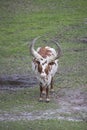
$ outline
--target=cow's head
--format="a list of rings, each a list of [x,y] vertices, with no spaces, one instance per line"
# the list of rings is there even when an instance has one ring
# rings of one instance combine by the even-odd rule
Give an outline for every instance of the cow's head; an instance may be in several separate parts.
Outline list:
[[[51,61],[53,62],[48,62],[48,60],[47,59],[39,60],[37,60],[36,57],[33,61],[35,65],[36,69],[37,67],[38,73],[39,73],[41,78],[43,79],[44,77],[46,79],[48,75],[52,68],[51,66],[55,64],[55,62]]]
[[[49,73],[51,69],[51,66],[55,64],[55,60],[59,59],[59,57],[60,57],[62,53],[60,45],[55,41],[53,41],[57,46],[57,51],[55,51],[52,47],[51,49],[48,47],[42,47],[40,48],[36,51],[34,48],[34,47],[36,40],[40,37],[38,37],[34,39],[30,46],[30,50],[32,55],[34,58],[34,60],[33,61],[36,66],[41,77],[42,78],[46,78],[46,77]],[[55,53],[53,56],[52,51],[56,52]]]

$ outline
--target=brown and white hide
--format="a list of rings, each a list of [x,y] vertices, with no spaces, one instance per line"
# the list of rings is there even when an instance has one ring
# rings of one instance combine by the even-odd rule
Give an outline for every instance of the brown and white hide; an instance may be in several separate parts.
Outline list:
[[[46,102],[49,102],[50,101],[49,94],[49,88],[52,92],[53,90],[53,78],[56,73],[58,69],[58,60],[61,54],[61,49],[58,43],[55,42],[57,46],[58,50],[57,52],[54,48],[52,48],[47,46],[45,47],[39,47],[35,52],[34,45],[35,43],[38,38],[35,38],[32,43],[30,47],[30,50],[33,57],[32,64],[32,68],[36,75],[36,76],[40,83],[40,97],[39,101],[43,101],[43,93],[47,92],[46,93]]]

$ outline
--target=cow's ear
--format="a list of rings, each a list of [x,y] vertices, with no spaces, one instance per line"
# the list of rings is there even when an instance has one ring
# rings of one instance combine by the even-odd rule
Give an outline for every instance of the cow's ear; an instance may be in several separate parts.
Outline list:
[[[36,60],[36,63],[39,64],[40,64],[40,61]]]
[[[49,65],[54,65],[56,63],[54,62],[50,62]]]
[[[40,60],[39,62],[35,57],[33,60],[34,63],[40,64]]]

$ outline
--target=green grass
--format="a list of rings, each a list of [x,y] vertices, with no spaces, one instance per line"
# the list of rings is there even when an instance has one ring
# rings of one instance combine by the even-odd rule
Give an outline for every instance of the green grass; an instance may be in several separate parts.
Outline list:
[[[51,38],[58,40],[60,40],[62,48],[65,49],[73,46],[75,48],[76,45],[78,41],[76,40],[82,37],[86,37],[87,35],[86,13],[86,4],[87,2],[85,0],[79,1],[81,0],[74,1],[76,0],[71,1],[67,0],[64,1],[60,0],[51,1],[51,0],[46,1],[44,0],[27,1],[22,0],[21,3],[19,0],[11,1],[13,0],[6,1],[4,0],[4,2],[1,0],[0,3],[0,17],[1,15],[0,24],[0,65],[1,63],[0,70],[0,74],[6,74],[21,73],[27,73],[25,68],[29,69],[27,63],[31,62],[31,58],[29,56],[29,51],[27,43],[29,42],[30,43],[32,39],[39,35],[43,37],[43,39],[46,38],[49,40]],[[79,44],[80,49],[81,47],[85,48],[87,46],[84,44]],[[38,45],[38,47],[41,43],[41,40]],[[76,44],[73,45],[73,40]],[[26,60],[21,60],[21,59],[25,59]],[[17,69],[20,68],[19,70]]]
[[[53,120],[49,120],[43,121],[45,120],[41,120],[37,121],[31,121],[27,122],[29,121],[24,122],[26,121],[23,121],[19,122],[21,121],[15,122],[3,122],[5,123],[1,122],[0,123],[0,130],[39,130],[37,129],[46,130],[53,130],[55,127],[55,130],[59,130],[57,129],[62,130],[74,130],[72,129],[77,130],[86,130],[87,128],[87,127],[86,123],[80,122],[73,122],[63,121]]]
[[[50,108],[53,109],[58,107],[58,104],[54,103],[56,102],[51,101],[49,104],[49,106],[46,102],[40,103],[39,100],[39,90],[38,86],[37,88],[32,89],[34,88],[25,89],[18,91],[12,92],[14,91],[10,92],[12,91],[5,92],[1,92],[0,95],[0,106],[1,114],[3,110],[4,112],[6,111],[11,113],[13,112],[18,113],[28,111],[26,112],[31,112],[35,110],[35,111],[40,110],[45,110]],[[24,107],[25,106],[27,107]]]

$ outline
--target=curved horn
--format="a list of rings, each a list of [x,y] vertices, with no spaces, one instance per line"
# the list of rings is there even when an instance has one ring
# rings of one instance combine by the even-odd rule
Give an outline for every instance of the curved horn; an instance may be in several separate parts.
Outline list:
[[[57,46],[57,56],[54,58],[56,59],[60,58],[62,55],[62,50],[58,42],[54,41],[53,41]]]
[[[35,38],[32,42],[30,46],[30,51],[33,57],[35,57],[37,59],[41,59],[43,57],[37,53],[34,48],[34,47],[36,40],[40,38],[40,36],[39,36]]]
[[[62,50],[58,42],[57,42],[53,40],[52,40],[57,46],[57,55],[56,56],[52,56],[49,60],[49,62],[51,62],[55,60],[60,58],[62,55]]]

